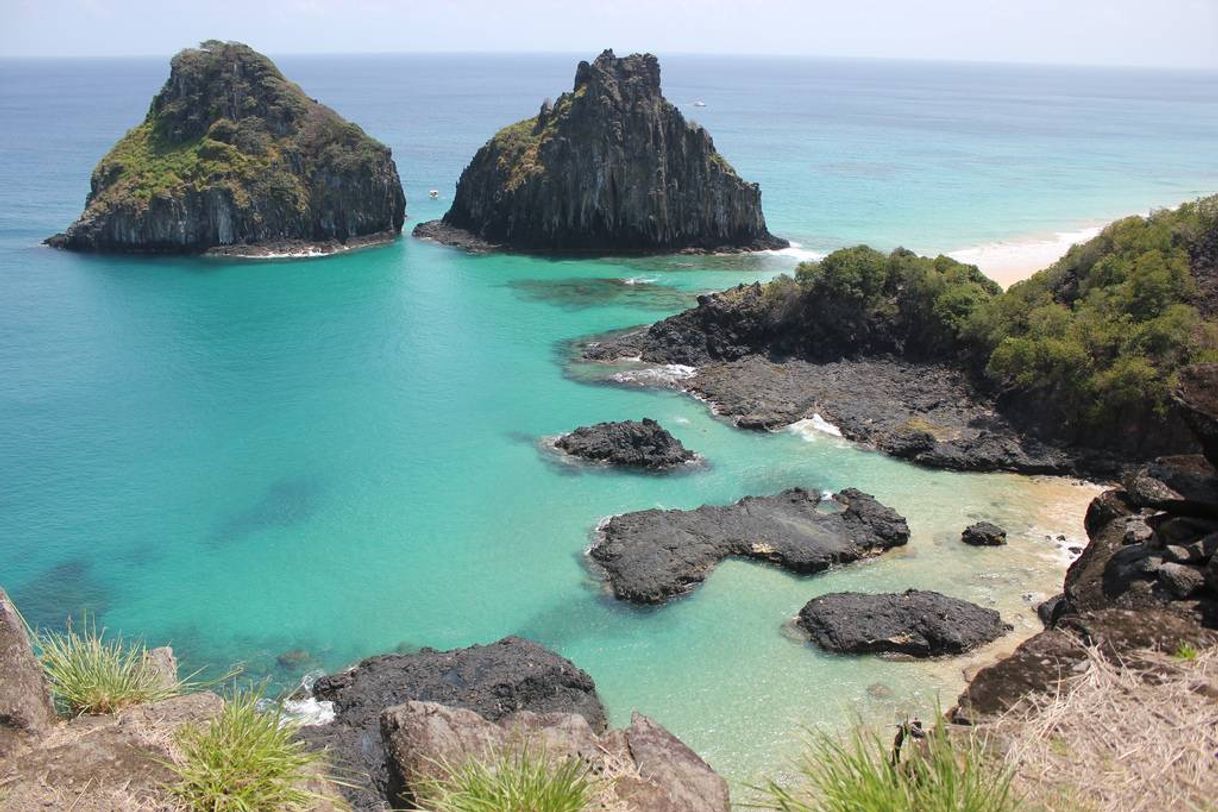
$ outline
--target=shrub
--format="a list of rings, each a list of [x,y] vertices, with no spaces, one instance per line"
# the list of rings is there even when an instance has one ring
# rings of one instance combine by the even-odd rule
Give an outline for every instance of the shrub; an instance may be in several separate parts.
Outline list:
[[[99,630],[86,618],[84,632],[78,632],[70,626],[65,632],[39,632],[34,637],[38,657],[47,675],[56,703],[62,711],[73,715],[112,713],[133,705],[166,699],[180,694],[191,686],[157,668],[147,655],[149,651],[141,641],[126,641],[120,636],[105,639],[105,629]]]
[[[179,731],[177,740],[181,753],[181,759],[170,766],[180,779],[172,790],[187,809],[196,812],[291,812],[308,809],[319,797],[304,787],[321,757],[295,737],[297,725],[285,721],[280,710],[262,713],[259,708],[259,693],[251,690],[237,693],[228,699],[220,715],[205,725],[188,725]]]
[[[448,776],[417,783],[415,790],[420,807],[433,812],[581,812],[592,802],[596,783],[580,760],[572,758],[555,761],[544,754],[523,747],[503,752],[487,761],[471,760],[455,767],[444,769]]]
[[[772,782],[759,789],[762,797],[754,807],[792,812],[1013,812],[1019,805],[1011,790],[1011,774],[988,756],[975,738],[957,742],[941,719],[925,735],[918,748],[906,743],[911,751],[907,758],[894,765],[887,745],[875,734],[857,727],[845,743],[825,733],[816,734],[798,765],[801,784],[793,789]]]

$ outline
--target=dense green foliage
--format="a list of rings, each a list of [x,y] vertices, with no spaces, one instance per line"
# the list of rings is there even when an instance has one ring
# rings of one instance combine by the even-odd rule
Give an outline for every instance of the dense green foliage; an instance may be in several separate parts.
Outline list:
[[[1199,286],[1198,277],[1218,277],[1218,196],[1145,217],[1131,217],[1111,224],[1095,239],[1072,248],[1061,260],[1004,293],[974,267],[941,256],[930,260],[900,248],[887,256],[864,245],[840,250],[817,262],[800,264],[794,280],[779,277],[765,291],[771,315],[778,323],[798,322],[803,355],[890,352],[918,359],[962,361],[999,392],[1034,408],[1043,424],[1062,439],[1092,443],[1142,445],[1149,429],[1163,424],[1178,371],[1185,364],[1218,359],[1218,325],[1207,318],[1218,306]]]
[[[188,725],[177,734],[181,757],[172,767],[180,779],[172,789],[185,808],[194,812],[290,812],[311,808],[318,797],[304,787],[322,757],[296,738],[296,726],[285,721],[279,712],[264,712],[259,709],[259,695],[255,692],[242,692],[228,699],[220,715],[205,725]]]
[[[554,105],[544,105],[539,115],[504,127],[492,138],[490,144],[495,150],[497,168],[506,176],[505,187],[510,190],[517,188],[531,176],[544,172],[544,167],[539,158],[541,146],[555,134],[559,121],[568,114],[575,102],[586,95],[586,87],[582,86],[576,90],[562,95]]]
[[[1070,433],[1092,435],[1165,413],[1178,371],[1184,364],[1218,359],[1218,331],[1198,311],[1199,292],[1193,266],[1205,260],[1200,250],[1218,230],[1218,198],[1209,198],[1146,217],[1130,217],[1109,225],[1097,238],[1072,248],[1060,261],[977,309],[971,316],[965,333],[989,377],[1008,390],[1050,400]]]
[[[162,700],[175,696],[192,687],[159,670],[148,656],[148,650],[142,642],[127,641],[120,637],[105,638],[105,632],[87,621],[83,632],[70,628],[65,632],[45,632],[34,635],[35,647],[59,709],[71,715],[112,713],[137,704]]]
[[[790,812],[1012,812],[1020,806],[1011,789],[1011,775],[989,757],[980,744],[971,738],[950,736],[941,718],[922,740],[905,744],[910,751],[896,766],[892,763],[889,747],[875,734],[857,728],[846,743],[826,734],[816,735],[798,765],[800,784],[792,788],[772,782],[761,789],[759,807]]]
[[[941,357],[958,353],[962,331],[976,308],[999,293],[999,287],[973,267],[943,256],[930,259],[900,248],[887,255],[864,245],[836,251],[818,262],[803,263],[797,268],[794,283],[789,279],[775,280],[767,294],[778,299],[797,297],[800,311],[791,313],[808,327],[809,351],[816,356],[823,348],[849,355],[855,352],[892,352],[919,357]]]
[[[473,760],[447,768],[447,777],[417,783],[415,788],[420,806],[430,812],[583,812],[593,800],[595,782],[582,762],[573,758],[557,760],[547,757],[545,753],[519,748],[499,755],[486,761]]]

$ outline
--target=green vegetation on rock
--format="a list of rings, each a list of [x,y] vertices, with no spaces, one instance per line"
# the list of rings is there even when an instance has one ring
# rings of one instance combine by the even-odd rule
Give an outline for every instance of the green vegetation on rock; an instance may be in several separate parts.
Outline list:
[[[415,789],[422,807],[433,812],[584,812],[594,800],[596,784],[585,765],[579,759],[569,758],[558,760],[547,757],[544,752],[521,746],[482,761],[476,760],[446,768],[444,777],[417,782]]]

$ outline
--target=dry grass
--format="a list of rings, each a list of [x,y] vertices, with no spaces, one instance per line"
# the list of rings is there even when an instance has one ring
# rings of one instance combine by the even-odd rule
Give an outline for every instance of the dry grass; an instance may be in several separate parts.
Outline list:
[[[1086,809],[1144,812],[1217,809],[1213,788],[1218,785],[1218,649],[1210,649],[1190,659],[1155,653],[1140,653],[1135,661],[1114,663],[1091,649],[1088,670],[1071,680],[1057,696],[1032,697],[1000,719],[984,726],[991,742],[1002,749],[1015,777],[1014,786],[1029,808],[1057,811]]]

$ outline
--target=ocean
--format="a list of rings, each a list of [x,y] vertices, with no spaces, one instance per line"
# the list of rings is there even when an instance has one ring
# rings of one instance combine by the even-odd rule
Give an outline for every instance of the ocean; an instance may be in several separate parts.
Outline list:
[[[473,256],[406,237],[389,246],[322,259],[282,261],[76,256],[38,244],[79,215],[94,163],[143,113],[168,72],[167,59],[0,61],[0,580],[32,623],[53,627],[83,609],[111,632],[174,645],[186,671],[245,663],[248,676],[287,688],[307,670],[337,669],[369,654],[427,646],[448,648],[524,634],[556,649],[594,676],[614,723],[637,709],[660,720],[736,783],[780,769],[809,727],[839,728],[858,716],[878,723],[952,704],[967,669],[1038,628],[1034,603],[1058,590],[1070,547],[1084,543],[1081,514],[1098,487],[1059,479],[935,472],[898,462],[807,425],[773,433],[740,432],[678,393],[592,384],[567,362],[571,340],[657,319],[691,305],[696,294],[791,271],[797,262],[854,242],[987,258],[1013,275],[1102,221],[1210,193],[1218,187],[1218,77],[1211,73],[834,60],[661,56],[666,96],[708,129],[741,176],[760,183],[770,229],[798,244],[787,251],[739,256],[567,260],[518,256]],[[867,490],[909,517],[912,543],[877,560],[806,578],[748,562],[726,561],[693,595],[659,608],[635,609],[606,598],[582,555],[602,518],[648,507],[689,508],[792,487]],[[409,199],[407,226],[443,214],[461,169],[483,140],[570,86],[578,56],[279,56],[278,65],[310,93],[392,147]],[[827,591],[932,588],[999,609],[1016,633],[973,657],[927,662],[827,656],[791,633],[789,621],[806,601]],[[655,417],[710,464],[668,477],[564,465],[540,448],[542,439],[594,421]],[[958,542],[962,527],[983,518],[1009,528],[1008,547],[977,550]]]

